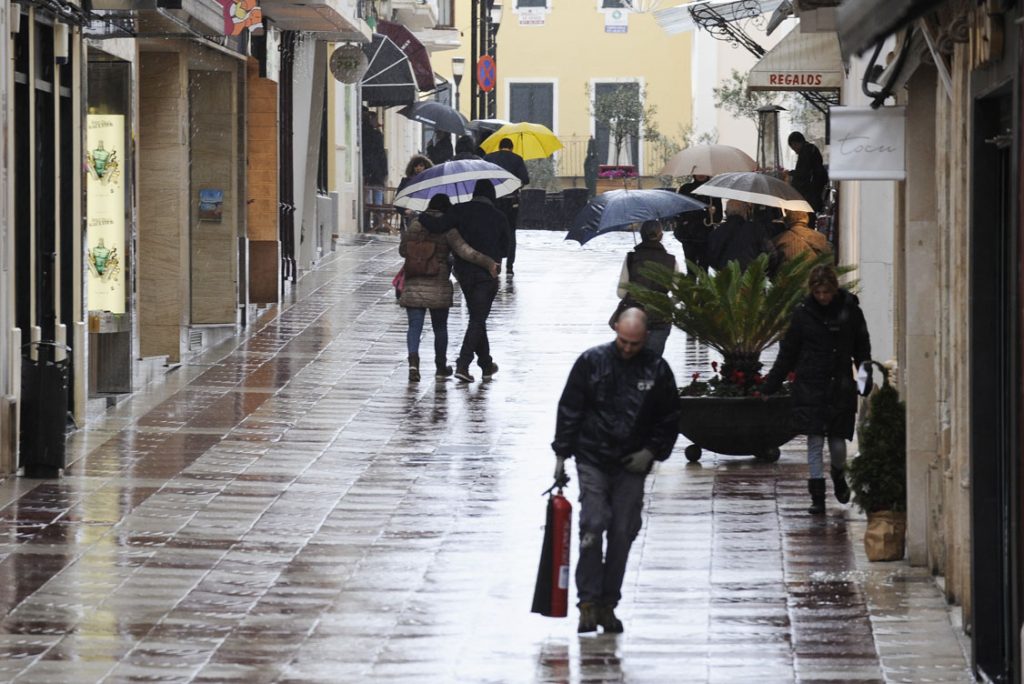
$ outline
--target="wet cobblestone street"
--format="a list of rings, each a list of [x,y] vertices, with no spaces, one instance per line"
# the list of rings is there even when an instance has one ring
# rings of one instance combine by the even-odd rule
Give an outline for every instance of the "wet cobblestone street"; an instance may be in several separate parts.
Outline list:
[[[426,372],[420,384],[406,381],[405,312],[396,305],[390,281],[400,264],[395,238],[355,238],[296,286],[294,301],[252,326],[250,335],[219,347],[93,419],[69,440],[70,467],[59,482],[11,478],[0,484],[0,681],[71,684],[78,682],[659,682],[971,682],[961,631],[929,571],[902,563],[867,563],[862,551],[863,516],[829,496],[827,517],[808,517],[803,441],[794,440],[775,464],[709,453],[692,465],[683,456],[685,437],[648,479],[644,525],[632,551],[620,608],[624,635],[576,636],[576,610],[560,621],[529,613],[544,523],[544,490],[551,484],[555,406],[571,364],[583,348],[612,339],[607,325],[623,256],[633,242],[627,233],[604,236],[581,248],[558,233],[520,232],[515,285],[503,283],[488,327],[499,372],[488,382],[433,381],[429,325],[422,341]],[[710,358],[676,329],[665,350],[678,382],[707,367]],[[468,317],[465,308],[451,309],[449,359],[454,360]],[[579,514],[574,466],[568,497]]]

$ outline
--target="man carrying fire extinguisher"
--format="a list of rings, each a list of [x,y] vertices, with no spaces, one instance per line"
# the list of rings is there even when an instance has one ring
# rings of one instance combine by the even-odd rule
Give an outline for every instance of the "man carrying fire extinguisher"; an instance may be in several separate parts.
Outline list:
[[[555,480],[565,482],[565,459],[575,455],[580,489],[580,556],[576,572],[579,618],[578,633],[595,632],[599,625],[605,633],[621,633],[624,627],[613,611],[621,597],[621,589],[630,548],[641,527],[644,481],[655,460],[664,461],[670,456],[678,435],[679,400],[674,376],[666,361],[644,346],[648,335],[644,311],[631,307],[618,318],[615,341],[587,349],[575,362],[559,401],[555,438],[552,444],[557,460]]]

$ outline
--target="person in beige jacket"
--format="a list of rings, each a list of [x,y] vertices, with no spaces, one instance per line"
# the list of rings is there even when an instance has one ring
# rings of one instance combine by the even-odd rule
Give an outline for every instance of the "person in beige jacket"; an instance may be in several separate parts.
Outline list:
[[[438,194],[431,199],[427,210],[416,217],[402,236],[398,253],[406,259],[404,283],[398,303],[406,309],[408,320],[407,341],[410,383],[420,381],[419,362],[419,346],[427,310],[430,314],[434,340],[436,379],[442,380],[453,375],[453,368],[447,364],[446,352],[448,343],[447,321],[450,308],[453,304],[450,257],[453,252],[463,259],[480,266],[496,277],[500,267],[494,260],[470,247],[455,228],[444,221],[444,213],[452,206],[448,195]]]
[[[779,265],[795,258],[800,254],[809,251],[813,257],[833,250],[824,234],[817,231],[809,226],[809,214],[801,211],[787,211],[784,218],[786,229],[777,235],[773,239],[779,259]]]

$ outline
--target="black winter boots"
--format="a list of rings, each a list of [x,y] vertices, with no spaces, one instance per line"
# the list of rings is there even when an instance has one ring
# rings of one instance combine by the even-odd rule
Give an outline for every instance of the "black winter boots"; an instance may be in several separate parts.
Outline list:
[[[812,479],[808,479],[808,488],[811,498],[811,505],[807,510],[808,514],[816,515],[825,514],[825,499],[826,487],[824,478],[816,478]]]
[[[409,365],[408,382],[420,382],[419,361],[419,354],[410,354],[408,358]]]
[[[844,469],[832,467],[831,470],[831,477],[833,484],[834,493],[835,497],[840,503],[845,504],[850,501],[850,490],[846,481]]]
[[[452,376],[454,372],[452,366],[448,365],[446,359],[435,359],[435,365],[436,369],[435,378],[437,380],[444,380],[447,378]]]

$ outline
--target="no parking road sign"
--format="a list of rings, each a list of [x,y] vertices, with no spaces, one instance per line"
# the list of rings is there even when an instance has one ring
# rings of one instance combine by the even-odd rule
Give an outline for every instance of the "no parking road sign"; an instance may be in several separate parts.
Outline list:
[[[484,55],[479,58],[476,68],[477,82],[480,89],[485,92],[489,92],[493,90],[496,84],[496,66],[494,58],[489,55]]]

